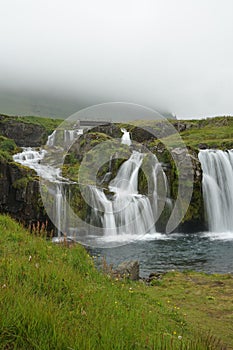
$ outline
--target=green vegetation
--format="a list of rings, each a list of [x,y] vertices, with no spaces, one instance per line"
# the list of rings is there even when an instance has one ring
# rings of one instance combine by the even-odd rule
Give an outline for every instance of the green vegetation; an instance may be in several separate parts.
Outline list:
[[[210,276],[194,273],[169,273],[163,276],[161,280],[152,282],[153,286],[147,286],[140,282],[114,279],[97,271],[94,266],[93,260],[81,245],[55,245],[43,238],[30,234],[7,216],[0,216],[0,307],[1,311],[0,326],[0,349],[57,349],[91,349],[120,349],[162,349],[187,349],[191,350],[228,349],[222,343],[226,343],[229,347],[233,345],[232,331],[232,293],[233,279],[231,275],[221,276]]]
[[[193,148],[198,149],[201,144],[205,144],[207,148],[211,148],[228,149],[233,147],[233,117],[229,116],[221,116],[223,117],[218,117],[202,119],[184,120],[168,120],[178,131],[186,146],[189,146]],[[142,120],[134,123],[136,125],[140,127],[149,127],[156,131],[161,136],[160,140],[163,142],[164,141],[172,147],[176,147],[181,146],[176,134],[172,135],[169,131],[169,127],[165,127],[169,124],[162,122],[158,120],[152,121],[151,120],[147,121]],[[155,140],[150,143],[150,147],[158,145],[159,140]],[[167,133],[171,136],[166,136]]]
[[[11,161],[12,159],[12,154],[16,153],[18,150],[18,148],[15,143],[14,140],[8,138],[3,136],[0,136],[0,161]]]
[[[18,189],[24,189],[26,190],[28,183],[33,180],[33,176],[32,178],[29,174],[28,176],[23,177],[17,180],[12,184],[13,188]]]
[[[60,119],[55,119],[47,117],[29,116],[13,116],[1,115],[1,122],[8,122],[9,120],[19,122],[30,124],[40,125],[44,127],[48,133],[52,133],[52,131],[58,127],[62,122],[62,120]]]
[[[222,149],[229,148],[233,147],[233,117],[218,117],[214,118],[208,118],[204,120],[194,121],[195,120],[189,121],[184,121],[190,128],[180,133],[181,136],[186,144],[186,145],[191,146],[197,148],[201,144],[206,144],[210,148],[218,148]]]

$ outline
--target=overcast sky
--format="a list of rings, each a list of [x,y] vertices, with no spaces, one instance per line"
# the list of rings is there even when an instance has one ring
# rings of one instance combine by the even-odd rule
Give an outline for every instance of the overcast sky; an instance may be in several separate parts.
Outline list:
[[[39,104],[55,108],[56,103],[65,101],[63,105],[64,113],[75,112],[77,107],[82,107],[102,102],[121,101],[133,102],[157,109],[169,111],[181,118],[201,117],[219,115],[233,115],[233,0],[227,0],[98,0],[33,0],[0,0],[1,19],[0,24],[0,113],[5,107],[4,103],[13,106],[12,97],[16,104],[18,96],[40,96]]]

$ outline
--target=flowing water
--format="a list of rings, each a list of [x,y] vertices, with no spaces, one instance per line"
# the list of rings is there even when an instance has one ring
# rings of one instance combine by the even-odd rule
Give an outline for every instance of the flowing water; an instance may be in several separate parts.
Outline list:
[[[199,152],[199,158],[203,171],[203,193],[207,216],[209,230],[215,232],[233,232],[233,150],[226,151],[216,150],[203,150]]]

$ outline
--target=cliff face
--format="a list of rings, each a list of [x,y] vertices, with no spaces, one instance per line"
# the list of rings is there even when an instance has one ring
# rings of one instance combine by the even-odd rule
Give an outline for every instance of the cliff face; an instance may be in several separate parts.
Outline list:
[[[41,204],[39,181],[36,177],[34,171],[21,166],[13,162],[0,161],[0,213],[7,213],[27,226],[33,223],[40,222],[40,223],[48,221],[48,218]]]
[[[1,135],[14,140],[17,146],[22,147],[38,147],[42,145],[45,141],[47,137],[47,133],[45,128],[41,125],[31,123],[27,123],[22,121],[18,121],[14,118],[12,118],[0,115],[0,133]]]

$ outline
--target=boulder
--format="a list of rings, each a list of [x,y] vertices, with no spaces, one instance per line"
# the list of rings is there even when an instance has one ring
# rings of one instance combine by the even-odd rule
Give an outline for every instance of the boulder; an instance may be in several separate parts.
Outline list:
[[[131,280],[139,280],[139,262],[137,261],[125,261],[120,264],[117,267],[113,272],[113,276],[120,278],[127,278]]]

